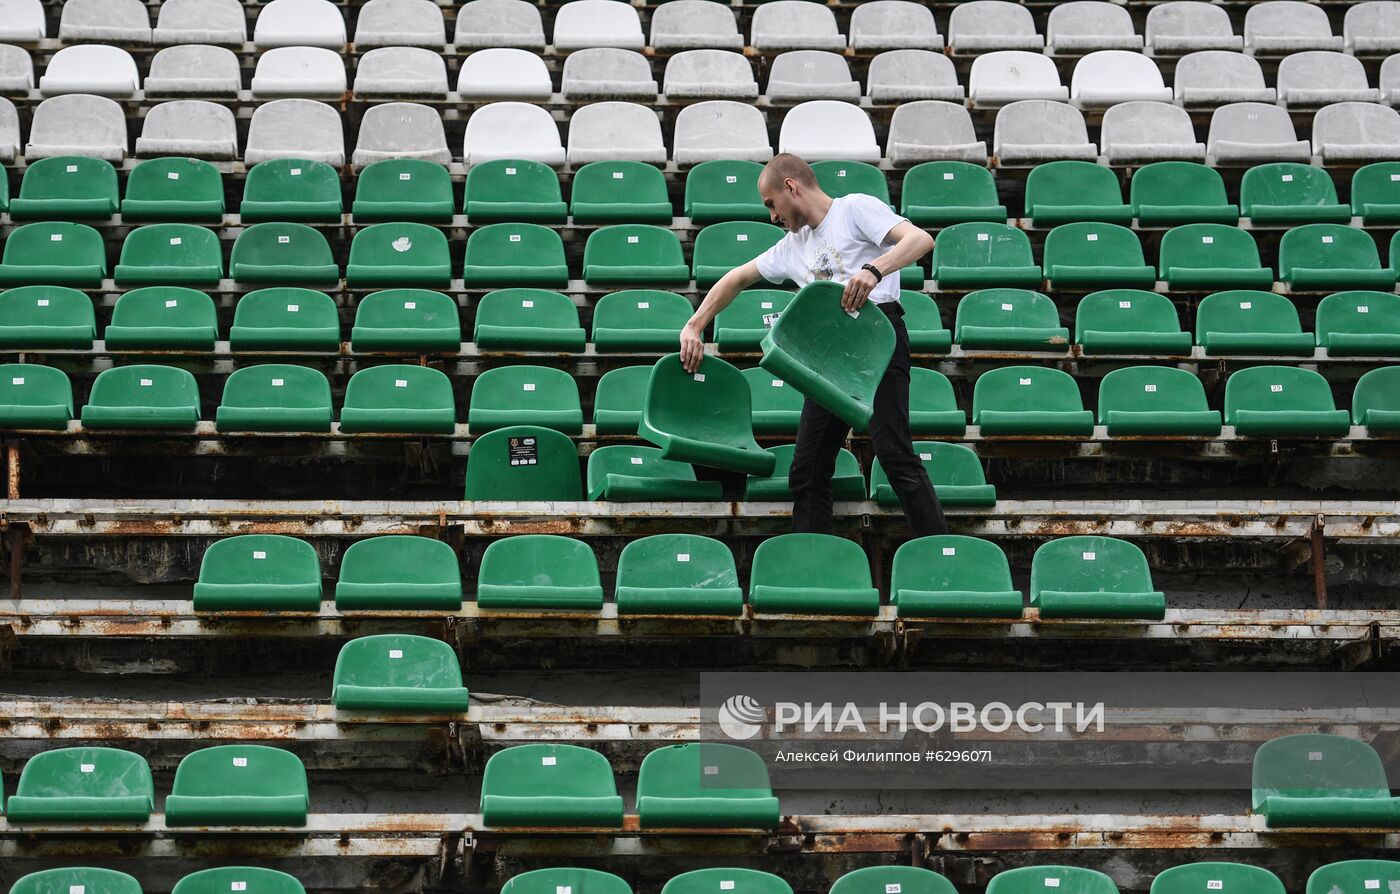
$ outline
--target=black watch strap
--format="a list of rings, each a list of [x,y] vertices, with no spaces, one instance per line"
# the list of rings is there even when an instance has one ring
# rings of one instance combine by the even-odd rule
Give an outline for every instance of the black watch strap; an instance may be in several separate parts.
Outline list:
[[[883,279],[883,275],[879,269],[872,263],[863,264],[861,269],[872,273],[875,277],[877,281],[877,285]]]

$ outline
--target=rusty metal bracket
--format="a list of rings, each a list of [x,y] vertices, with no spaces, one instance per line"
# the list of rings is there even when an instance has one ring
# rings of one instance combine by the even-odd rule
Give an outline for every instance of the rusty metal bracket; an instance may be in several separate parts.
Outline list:
[[[914,867],[923,867],[928,858],[930,851],[930,844],[927,832],[919,832],[912,835],[910,851],[911,859],[910,865]]]
[[[20,498],[20,483],[21,467],[18,441],[6,441],[7,465],[7,498],[13,500]]]
[[[9,539],[10,553],[9,559],[10,599],[19,600],[22,595],[22,589],[24,558],[24,548],[27,542],[32,542],[32,531],[26,523],[15,523],[8,526],[8,531],[6,535]]]
[[[13,625],[0,625],[0,670],[10,670],[12,665],[11,657],[12,653],[18,646],[17,637]]]
[[[456,858],[462,851],[464,832],[449,832],[443,834],[440,839],[437,858],[435,882],[439,883],[446,877],[448,869]]]
[[[1311,561],[1314,580],[1316,607],[1321,610],[1326,609],[1328,602],[1326,582],[1324,542],[1325,516],[1318,514],[1314,519],[1310,534],[1311,542]]]

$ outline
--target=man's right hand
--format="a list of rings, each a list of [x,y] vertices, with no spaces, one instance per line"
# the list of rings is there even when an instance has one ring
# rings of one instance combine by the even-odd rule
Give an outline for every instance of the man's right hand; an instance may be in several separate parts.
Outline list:
[[[703,337],[692,324],[687,323],[680,332],[680,357],[682,365],[687,373],[696,373],[703,359],[704,349]]]

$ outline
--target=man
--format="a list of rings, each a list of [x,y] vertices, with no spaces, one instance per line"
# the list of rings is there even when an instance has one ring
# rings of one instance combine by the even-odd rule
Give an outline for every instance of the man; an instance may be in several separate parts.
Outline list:
[[[795,155],[782,153],[768,162],[758,180],[759,193],[774,223],[788,230],[783,239],[753,260],[728,272],[712,287],[681,333],[681,363],[689,373],[698,370],[703,353],[703,334],[714,318],[738,293],[762,279],[777,284],[789,279],[802,286],[816,279],[844,282],[842,308],[853,311],[870,301],[886,314],[897,335],[892,359],[876,391],[870,430],[873,445],[915,536],[947,533],[944,517],[929,478],[913,449],[909,429],[909,343],[899,299],[899,271],[933,249],[934,239],[870,195],[851,194],[835,200],[821,191],[811,166]],[[850,426],[809,398],[804,401],[788,483],[794,498],[793,531],[831,533],[833,526],[832,477],[838,452],[848,435]]]

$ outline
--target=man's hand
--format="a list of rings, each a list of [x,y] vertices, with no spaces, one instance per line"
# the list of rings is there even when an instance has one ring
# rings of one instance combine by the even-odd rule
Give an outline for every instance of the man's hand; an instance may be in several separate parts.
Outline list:
[[[692,374],[697,371],[703,358],[704,348],[703,339],[699,331],[692,324],[687,323],[680,332],[680,357],[682,365],[686,372]]]
[[[848,312],[858,310],[867,300],[877,281],[869,271],[862,269],[846,283],[842,297],[842,308]]]

